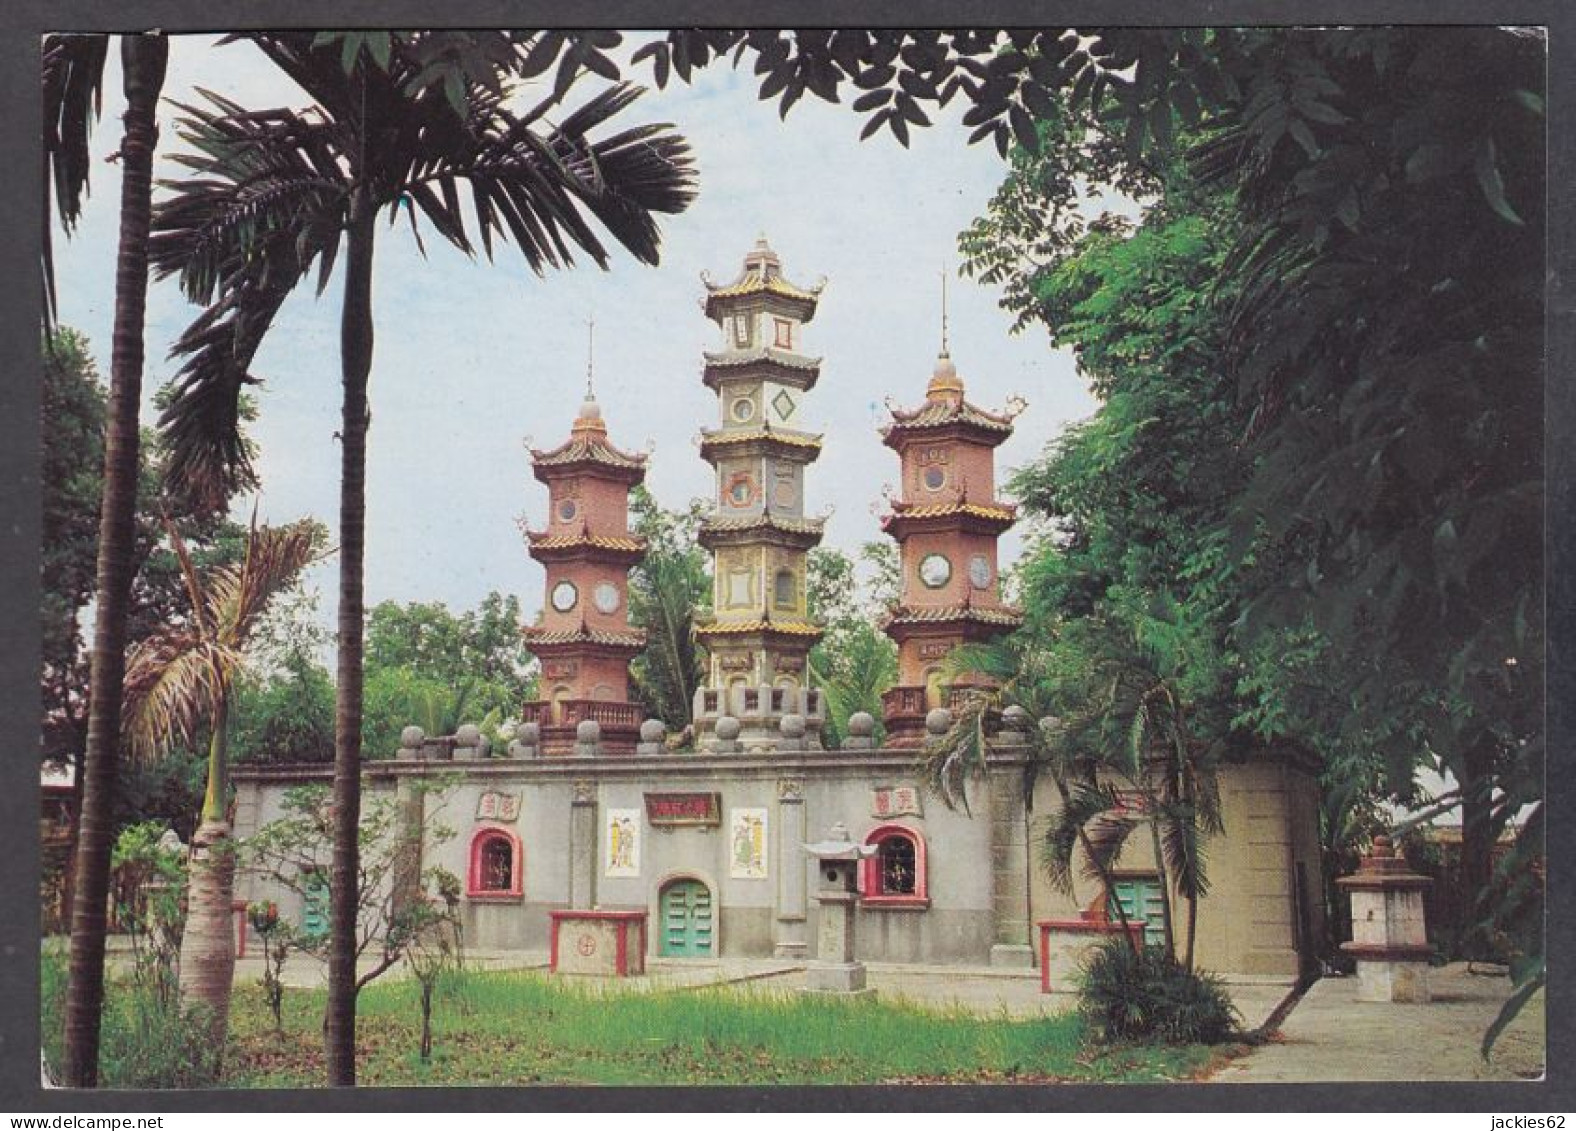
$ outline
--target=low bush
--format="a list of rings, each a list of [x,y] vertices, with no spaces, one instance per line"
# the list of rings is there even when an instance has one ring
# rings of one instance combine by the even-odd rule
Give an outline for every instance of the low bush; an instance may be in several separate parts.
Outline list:
[[[1236,1035],[1239,1016],[1218,977],[1185,969],[1163,947],[1147,946],[1135,950],[1123,939],[1113,939],[1094,951],[1084,966],[1079,1010],[1091,1033],[1101,1041],[1174,1044],[1221,1043]]]
[[[151,984],[134,979],[114,978],[107,980],[100,1033],[99,1085],[108,1088],[150,1089],[206,1087],[216,1082],[219,1074],[218,1053],[206,1040],[207,1029],[190,1011],[182,1012],[177,1002],[161,995]],[[41,958],[41,1034],[46,1063],[54,1080],[62,1079],[65,1007],[68,979],[66,954],[52,947]]]

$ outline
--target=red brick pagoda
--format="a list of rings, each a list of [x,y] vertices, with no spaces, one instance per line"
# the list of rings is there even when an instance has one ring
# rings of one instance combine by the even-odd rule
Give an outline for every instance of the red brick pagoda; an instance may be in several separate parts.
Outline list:
[[[610,754],[632,754],[642,717],[639,705],[630,701],[629,662],[644,647],[644,633],[628,624],[627,572],[643,558],[644,542],[628,530],[628,493],[644,479],[647,455],[628,453],[609,443],[601,411],[589,389],[567,442],[551,451],[531,450],[534,475],[549,488],[549,521],[546,529],[527,531],[530,555],[545,567],[547,600],[539,624],[523,629],[530,649],[541,661],[540,701],[524,705],[522,721],[540,724],[542,753],[549,756],[573,753],[578,725],[590,719],[600,725],[600,750]]]
[[[923,405],[911,411],[892,408],[893,421],[882,432],[884,443],[899,453],[902,469],[902,492],[881,524],[900,546],[902,589],[899,603],[889,612],[883,628],[899,647],[899,683],[882,697],[888,746],[913,746],[923,741],[927,711],[948,704],[966,681],[945,684],[944,661],[959,644],[989,640],[1021,624],[1021,612],[1002,603],[997,564],[997,537],[1015,522],[1015,506],[995,499],[994,450],[1011,435],[1013,415],[988,412],[965,401],[963,383],[943,345]]]

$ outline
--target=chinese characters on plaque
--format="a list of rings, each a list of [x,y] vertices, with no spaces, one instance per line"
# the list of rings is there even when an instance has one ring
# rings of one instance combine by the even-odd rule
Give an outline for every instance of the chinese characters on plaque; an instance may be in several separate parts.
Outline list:
[[[878,818],[887,818],[900,816],[922,816],[921,794],[917,786],[903,786],[876,788],[871,791],[871,815]]]
[[[476,815],[476,820],[493,820],[501,822],[513,822],[517,820],[520,808],[520,796],[489,789],[481,794],[478,800]]]

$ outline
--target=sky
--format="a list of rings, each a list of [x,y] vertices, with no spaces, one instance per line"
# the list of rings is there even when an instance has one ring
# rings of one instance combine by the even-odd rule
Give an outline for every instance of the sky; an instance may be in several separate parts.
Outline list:
[[[1067,426],[1097,407],[1069,352],[1052,349],[1042,327],[1014,337],[997,289],[957,277],[956,235],[982,212],[1006,170],[991,144],[968,146],[956,102],[901,148],[886,132],[861,144],[862,116],[807,96],[780,122],[774,103],[758,102],[754,75],[718,64],[638,100],[621,122],[670,121],[690,140],[698,170],[699,196],[684,214],[662,218],[662,263],[652,269],[615,249],[610,271],[583,260],[572,270],[533,276],[510,245],[497,248],[495,262],[468,259],[427,229],[424,260],[404,223],[379,228],[372,286],[376,341],[370,389],[366,601],[442,601],[457,611],[476,606],[490,590],[519,596],[528,619],[542,605],[542,570],[527,556],[516,520],[544,525],[547,489],[531,477],[527,446],[554,447],[564,439],[584,393],[588,318],[595,318],[595,384],[613,442],[651,453],[647,485],[663,505],[677,509],[712,492],[712,470],[698,457],[697,433],[718,421],[717,398],[700,383],[703,350],[720,348],[721,333],[701,312],[701,271],[730,282],[756,238],[765,234],[795,283],[828,282],[802,348],[824,360],[801,426],[825,434],[823,454],[806,475],[808,513],[831,513],[824,544],[854,555],[863,542],[878,540],[883,489],[897,480],[897,457],[878,440],[887,398],[908,407],[921,400],[940,345],[940,274],[947,270],[950,350],[973,403],[999,410],[1014,393],[1029,402],[1013,437],[998,450],[999,469],[1031,462]],[[258,417],[248,430],[259,449],[260,515],[274,524],[309,515],[338,526],[339,272],[322,297],[304,285],[286,302],[254,363]],[[121,107],[117,52],[111,52],[103,120],[95,131],[91,195],[74,238],[56,245],[61,322],[86,333],[103,375],[109,373],[119,167],[99,160],[119,143]],[[177,35],[172,43],[156,175],[177,176],[173,101],[190,102],[205,87],[252,108],[307,106],[307,97],[248,44]],[[170,280],[152,284],[148,305],[144,421],[153,422],[152,393],[176,372],[167,349],[197,313]],[[333,621],[334,563],[328,560],[309,574],[325,624]],[[1021,529],[1002,538],[1004,565],[1022,549]],[[234,507],[243,521],[252,499]]]

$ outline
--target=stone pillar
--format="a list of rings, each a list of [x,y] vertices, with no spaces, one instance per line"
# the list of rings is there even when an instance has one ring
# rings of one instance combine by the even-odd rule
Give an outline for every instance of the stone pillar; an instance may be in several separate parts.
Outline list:
[[[739,740],[741,724],[738,718],[727,715],[717,718],[714,728],[715,739],[711,752],[727,754],[742,752],[742,746]]]
[[[463,724],[456,730],[454,756],[454,761],[476,761],[482,757],[482,737],[479,727],[473,724]]]
[[[536,758],[540,756],[540,724],[533,722],[524,722],[516,728],[515,736],[508,747],[508,755],[513,758]]]
[[[1034,965],[1028,898],[1030,857],[1025,817],[1022,769],[1016,764],[990,769],[988,777],[993,918],[995,925],[995,940],[990,953],[991,966],[1030,968]]]
[[[411,725],[404,728],[401,733],[400,747],[396,755],[396,760],[403,761],[410,761],[420,759],[425,741],[425,734],[421,727]]]
[[[423,852],[422,838],[426,791],[420,778],[402,774],[396,779],[397,847],[391,875],[394,908],[397,913],[422,898],[421,879]]]
[[[594,908],[596,900],[597,852],[597,785],[594,780],[574,780],[570,826],[568,903],[571,908],[581,910]]]
[[[647,719],[640,725],[639,740],[636,747],[636,754],[641,756],[662,755],[665,751],[666,726],[660,719]]]
[[[860,711],[853,714],[848,718],[845,738],[841,748],[846,751],[875,749],[874,728],[874,718],[870,713]]]
[[[597,757],[601,751],[601,726],[594,720],[588,719],[580,722],[576,729],[576,740],[574,748],[574,757]]]
[[[776,937],[773,957],[801,959],[807,955],[807,879],[805,863],[799,852],[807,831],[802,779],[785,779],[777,781],[777,798]]]
[[[1433,881],[1409,871],[1399,846],[1393,847],[1389,837],[1376,836],[1370,853],[1360,862],[1357,873],[1335,881],[1350,894],[1353,940],[1342,944],[1342,950],[1357,959],[1358,1001],[1424,1003],[1430,1001],[1429,964],[1433,951],[1427,940],[1423,893]]]

